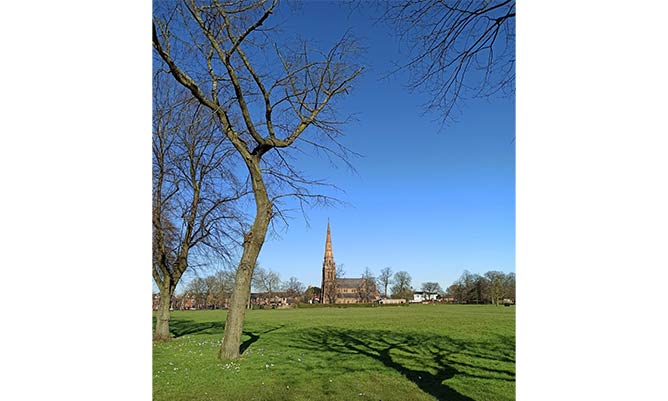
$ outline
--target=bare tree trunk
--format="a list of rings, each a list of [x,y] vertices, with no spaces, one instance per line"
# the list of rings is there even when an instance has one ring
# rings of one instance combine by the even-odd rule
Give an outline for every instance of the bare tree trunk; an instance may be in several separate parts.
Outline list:
[[[171,339],[169,328],[169,323],[171,316],[170,308],[171,300],[174,290],[168,279],[167,279],[163,286],[160,287],[160,300],[156,318],[156,325],[153,340],[166,341]]]
[[[272,212],[272,206],[267,194],[265,186],[261,176],[259,165],[259,158],[257,164],[248,162],[248,167],[251,173],[256,203],[256,214],[254,222],[249,231],[244,237],[243,252],[237,272],[225,326],[222,344],[219,355],[220,360],[233,360],[238,358],[240,349],[246,306],[249,299],[253,272],[256,265],[257,259],[265,239]]]
[[[239,358],[239,352],[246,308],[250,294],[251,280],[255,264],[263,243],[269,222],[269,218],[256,218],[256,222],[246,236],[247,241],[244,244],[244,249],[239,267],[237,271],[236,278],[225,326],[224,336],[219,356],[221,360],[231,360]],[[268,206],[267,210],[271,211]]]

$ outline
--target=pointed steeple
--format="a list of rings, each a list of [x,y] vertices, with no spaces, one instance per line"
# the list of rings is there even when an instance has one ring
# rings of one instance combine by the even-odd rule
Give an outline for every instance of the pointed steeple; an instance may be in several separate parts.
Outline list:
[[[325,252],[322,271],[321,301],[323,303],[329,303],[333,301],[336,291],[336,267],[333,256],[330,225],[328,220],[326,242]]]
[[[331,260],[333,263],[333,251],[332,247],[331,236],[329,220],[328,221],[327,229],[326,242],[326,246],[325,251],[324,262],[326,263]]]

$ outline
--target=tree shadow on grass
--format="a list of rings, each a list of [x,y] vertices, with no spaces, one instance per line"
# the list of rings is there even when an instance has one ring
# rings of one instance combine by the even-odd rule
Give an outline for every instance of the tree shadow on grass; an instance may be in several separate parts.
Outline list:
[[[170,331],[174,336],[176,338],[191,334],[224,334],[225,322],[221,321],[211,322],[198,322],[186,319],[175,319],[170,322]],[[242,354],[253,344],[259,340],[261,335],[269,333],[284,327],[284,325],[272,327],[266,330],[256,333],[245,330],[242,333],[250,338],[241,343],[240,348],[240,354]]]
[[[280,329],[286,325],[281,325],[266,330],[259,333],[260,334],[255,334],[249,331],[243,331],[243,335],[244,334],[250,337],[249,339],[243,342],[240,346],[240,354],[242,354],[254,343],[260,339],[260,335],[266,334]]]
[[[292,347],[319,352],[326,351],[340,355],[330,362],[334,364],[342,360],[342,355],[360,355],[371,358],[396,371],[415,384],[423,391],[439,400],[460,401],[475,401],[448,385],[447,381],[457,376],[498,381],[514,382],[514,339],[507,337],[497,341],[481,342],[457,340],[446,336],[431,335],[420,333],[399,333],[392,331],[355,330],[332,328],[319,328],[300,333]]]
[[[192,320],[182,319],[172,319],[170,322],[170,331],[173,335],[176,338],[191,334],[223,334],[225,325],[225,321],[205,322],[197,322]]]

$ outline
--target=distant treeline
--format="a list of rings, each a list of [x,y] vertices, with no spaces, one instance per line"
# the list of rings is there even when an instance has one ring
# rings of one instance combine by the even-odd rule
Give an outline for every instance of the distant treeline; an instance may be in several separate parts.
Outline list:
[[[500,271],[489,271],[481,275],[465,270],[457,280],[443,291],[438,283],[434,282],[421,283],[421,291],[440,294],[440,301],[468,304],[492,304],[515,303],[515,273],[504,273]],[[203,309],[208,308],[226,308],[230,298],[235,277],[232,271],[224,270],[202,278],[194,278],[187,284],[184,293],[173,296],[172,307],[176,309],[191,308]],[[320,287],[306,287],[293,276],[287,281],[281,281],[277,273],[258,267],[253,278],[255,288],[264,293],[289,297],[300,303],[308,303],[320,296]],[[381,296],[387,289],[392,298],[403,298],[410,301],[415,290],[411,285],[411,277],[407,272],[401,271],[392,275],[391,268],[384,268],[376,279],[368,268],[364,276],[368,276],[372,282],[377,281]]]
[[[498,304],[506,302],[515,303],[515,273],[510,273],[506,274],[499,271],[489,271],[481,275],[472,273],[465,270],[463,274],[451,285],[446,289],[446,296],[454,298],[454,302],[459,303],[492,304]]]

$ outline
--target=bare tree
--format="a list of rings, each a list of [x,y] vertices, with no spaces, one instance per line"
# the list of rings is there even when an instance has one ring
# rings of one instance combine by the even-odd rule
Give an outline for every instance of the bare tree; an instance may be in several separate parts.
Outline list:
[[[341,263],[336,265],[336,277],[337,279],[344,278],[346,275],[345,264]]]
[[[347,149],[337,144],[342,121],[334,112],[334,100],[348,93],[362,69],[352,61],[356,50],[354,42],[347,34],[328,51],[317,52],[304,43],[292,48],[277,43],[276,36],[265,24],[277,6],[278,0],[270,2],[265,0],[209,1],[184,0],[178,4],[154,2],[153,46],[157,54],[168,66],[173,77],[193,94],[200,104],[208,109],[246,167],[255,203],[255,213],[253,223],[243,236],[243,250],[239,264],[219,357],[223,360],[238,359],[246,304],[249,296],[253,270],[273,217],[281,214],[276,203],[280,197],[295,196],[301,205],[314,201],[327,201],[326,197],[314,195],[307,189],[314,181],[307,180],[290,164],[288,150],[299,145],[309,145],[329,155],[345,160]]]
[[[206,291],[206,295],[205,308],[210,308],[215,306],[215,295],[218,291],[218,281],[214,275],[208,275],[203,279]]]
[[[498,304],[500,299],[505,298],[510,298],[514,303],[515,297],[515,273],[505,274],[499,271],[489,271],[482,275],[472,273],[465,269],[462,274],[447,290],[448,295],[455,297],[456,302],[463,303],[489,303]]]
[[[458,284],[461,286],[462,292],[462,302],[479,304],[481,303],[485,303],[487,291],[487,282],[485,278],[477,273],[472,273],[465,269],[464,271],[458,280]]]
[[[221,269],[214,274],[216,281],[216,285],[214,295],[215,303],[221,308],[226,307],[228,303],[233,289],[234,283],[234,271],[227,269]]]
[[[253,287],[261,291],[268,293],[269,297],[273,297],[273,292],[279,289],[281,285],[281,281],[278,273],[272,271],[258,266],[254,270],[252,280]]]
[[[482,303],[486,303],[489,299],[489,283],[485,277],[475,273],[474,290],[475,301],[477,304]]]
[[[504,279],[503,286],[503,297],[509,299],[514,303],[516,302],[516,277],[514,271],[506,275]]]
[[[411,283],[412,279],[410,275],[405,271],[400,271],[395,274],[393,279],[392,294],[392,298],[401,298],[408,299],[412,298],[412,290]]]
[[[242,218],[235,204],[244,194],[243,186],[229,172],[232,167],[231,148],[228,141],[216,127],[208,114],[183,88],[175,84],[170,77],[158,69],[154,77],[153,128],[153,278],[160,291],[160,299],[154,336],[156,340],[169,340],[170,301],[178,283],[186,271],[193,266],[193,257],[201,258],[212,251],[218,257],[227,258],[240,230],[239,222]]]
[[[455,282],[446,289],[446,295],[454,298],[454,302],[458,303],[462,303],[463,301],[463,288],[459,282]]]
[[[442,292],[442,290],[440,284],[436,282],[425,282],[424,284],[423,282],[421,287],[424,292],[432,294],[438,294]]]
[[[376,281],[374,276],[370,269],[366,267],[363,273],[361,278],[361,282],[358,288],[358,292],[361,301],[366,303],[371,302],[372,299],[376,298],[377,290],[375,283]]]
[[[484,276],[487,280],[489,284],[488,291],[489,289],[489,297],[492,303],[498,306],[499,302],[502,298],[503,294],[503,285],[505,278],[505,273],[498,271],[489,271],[484,274]]]
[[[207,300],[209,293],[209,289],[205,278],[196,277],[190,281],[186,287],[185,294],[188,297],[193,297],[195,300],[195,308],[200,309],[206,309]]]
[[[387,298],[387,291],[388,287],[391,283],[392,273],[392,271],[390,267],[386,267],[381,270],[377,280],[378,280],[378,284],[383,287],[384,291],[383,293],[385,298],[386,296]]]
[[[300,297],[304,293],[305,287],[303,283],[299,281],[296,277],[291,277],[288,281],[283,284],[283,289],[292,297]]]
[[[411,73],[411,89],[427,91],[431,96],[427,109],[442,113],[443,121],[451,120],[459,103],[468,99],[508,94],[514,94],[515,74],[515,0],[493,0],[481,1],[459,0],[403,0],[390,3],[383,18],[396,28],[400,36],[410,47],[409,61],[401,65],[400,69],[408,69]]]
[[[461,293],[461,303],[478,303],[478,297],[476,293],[475,283],[476,283],[478,275],[472,273],[465,269],[464,271],[457,281],[458,286],[459,285]]]

